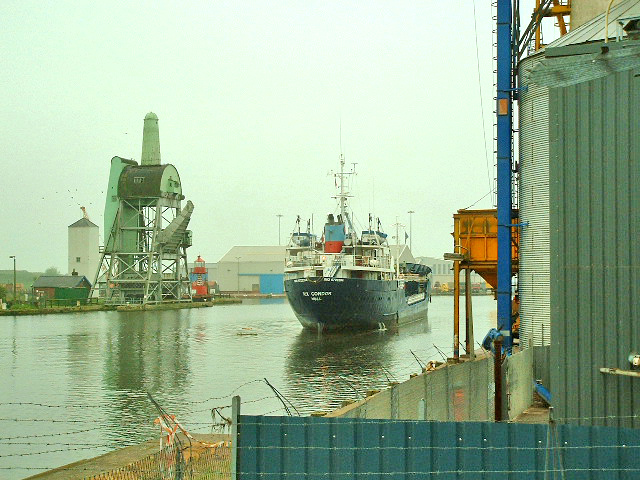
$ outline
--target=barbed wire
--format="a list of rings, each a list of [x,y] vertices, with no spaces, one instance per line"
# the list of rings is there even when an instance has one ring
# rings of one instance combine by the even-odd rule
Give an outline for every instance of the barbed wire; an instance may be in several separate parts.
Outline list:
[[[61,432],[41,434],[25,435],[16,436],[10,437],[0,437],[0,444],[2,444],[4,440],[9,440],[29,438],[36,438],[49,437],[59,435],[71,435],[93,431],[98,430],[104,427],[100,426],[90,428],[66,432]]]
[[[628,415],[617,415],[601,416],[579,417],[559,417],[554,414],[554,421],[562,421],[585,420],[595,420],[618,419],[636,419],[636,418],[640,419],[640,414]]]
[[[105,408],[109,406],[109,404],[47,404],[35,402],[1,402],[0,406],[33,406],[49,408]]]
[[[283,425],[291,426],[306,425],[312,426],[323,425],[332,425],[337,427],[344,426],[360,425],[365,426],[374,424],[377,425],[391,425],[390,421],[395,425],[399,424],[419,426],[428,423],[438,424],[443,423],[478,423],[495,425],[523,425],[523,422],[507,421],[500,422],[486,421],[456,422],[452,420],[445,420],[399,419],[366,418],[344,417],[336,417],[325,416],[321,417],[299,417],[301,420],[283,417]],[[257,421],[245,421],[241,420],[240,425],[265,425]],[[259,418],[261,415],[248,414],[241,417],[246,417]],[[547,422],[540,424],[527,424],[530,425],[539,425],[546,428]],[[560,424],[559,427],[570,427],[572,425]],[[304,423],[310,418],[314,420],[310,423]],[[616,426],[611,426],[608,428],[619,428]],[[558,418],[554,416],[554,420],[557,422]],[[621,417],[625,419],[630,417]]]
[[[545,451],[549,450],[549,446],[540,442],[540,446],[534,446],[530,447],[522,446],[465,446],[461,445],[445,446],[373,446],[368,447],[360,446],[349,447],[345,446],[302,446],[298,445],[294,446],[276,446],[272,445],[256,446],[242,445],[239,449],[245,451],[276,450],[280,450],[284,451],[289,450],[303,451],[307,450],[335,452],[356,451],[360,452],[369,451],[429,452],[434,451],[444,452],[455,451],[524,451],[529,452],[534,451]],[[633,450],[640,449],[640,445],[561,445],[553,446],[554,449],[570,451],[573,450],[581,450],[624,449]]]
[[[411,471],[398,471],[386,472],[380,471],[360,472],[356,471],[332,472],[275,472],[241,471],[237,473],[259,477],[271,477],[275,476],[285,478],[290,476],[303,477],[338,477],[353,478],[355,474],[359,477],[370,476],[400,476],[404,475],[419,476],[429,475],[433,476],[448,475],[459,475],[506,474],[524,474],[547,473],[579,472],[586,473],[592,472],[611,473],[640,472],[640,468],[615,467],[569,468],[560,469],[554,468],[499,470],[484,469],[480,470],[433,470]],[[66,468],[54,467],[36,467],[28,466],[4,467],[0,466],[0,470],[11,470],[15,469],[26,470],[52,470],[73,472],[94,471],[96,469],[73,467]],[[207,470],[208,475],[229,475],[229,470]],[[149,473],[158,473],[157,469],[136,468],[136,473],[140,474]]]
[[[89,443],[85,442],[79,443],[65,443],[57,442],[53,443],[43,442],[4,442],[0,445],[27,445],[34,446],[38,445],[45,446],[83,446],[106,447],[110,446],[113,444],[95,443]]]
[[[83,423],[95,423],[95,420],[89,420],[67,419],[64,420],[52,419],[33,418],[29,419],[6,418],[0,418],[0,421],[11,422],[38,422],[61,423],[74,423],[78,424]]]
[[[46,454],[50,453],[65,452],[86,450],[97,449],[97,447],[93,446],[84,446],[86,447],[81,447],[65,449],[57,449],[42,451],[5,454],[0,455],[0,458],[29,456]]]

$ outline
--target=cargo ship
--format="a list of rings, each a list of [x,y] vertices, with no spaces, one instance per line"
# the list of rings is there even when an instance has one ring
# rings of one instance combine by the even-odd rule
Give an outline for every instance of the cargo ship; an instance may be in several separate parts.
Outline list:
[[[426,321],[431,289],[431,267],[417,263],[399,260],[401,250],[413,259],[406,245],[395,245],[395,249],[389,245],[387,234],[382,231],[380,220],[369,215],[369,223],[367,228],[358,232],[354,226],[354,220],[348,205],[347,178],[356,172],[344,172],[345,159],[340,155],[340,172],[334,174],[340,192],[332,198],[337,198],[340,214],[329,214],[320,239],[311,232],[313,226],[307,221],[306,231],[302,230],[299,216],[286,250],[284,277],[285,294],[296,316],[304,328],[322,330],[355,330],[392,329],[404,323],[416,321]]]

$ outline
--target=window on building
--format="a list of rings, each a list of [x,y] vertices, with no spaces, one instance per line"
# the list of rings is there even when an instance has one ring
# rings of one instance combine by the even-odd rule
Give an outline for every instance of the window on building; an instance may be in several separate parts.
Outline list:
[[[76,257],[76,263],[80,263],[81,261],[81,257]]]

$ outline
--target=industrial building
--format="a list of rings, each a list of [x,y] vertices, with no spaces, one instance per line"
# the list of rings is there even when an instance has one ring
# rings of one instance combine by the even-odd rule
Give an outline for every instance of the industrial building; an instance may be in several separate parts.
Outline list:
[[[284,294],[283,277],[286,246],[233,246],[219,261],[216,267],[209,269],[209,278],[217,282],[221,292],[233,292],[271,294]]]
[[[68,273],[71,274],[75,271],[78,275],[87,277],[93,280],[100,261],[99,242],[99,227],[89,219],[83,206],[83,218],[68,226]]]
[[[190,201],[182,205],[184,198],[180,177],[176,168],[170,164],[161,164],[158,118],[155,113],[149,112],[144,120],[141,163],[116,156],[112,158],[105,204],[104,225],[104,245],[101,249],[101,259],[95,273],[95,288],[106,303],[115,305],[159,303],[192,300],[187,261],[186,249],[192,244],[192,233],[187,228],[195,205]]]
[[[453,289],[454,277],[453,269],[454,263],[453,261],[429,257],[416,257],[416,261],[422,264],[427,265],[432,269],[432,281],[434,288],[433,293],[439,293],[440,286],[447,285],[447,289]],[[471,280],[472,284],[480,284],[482,290],[486,290],[488,288],[486,282],[480,275],[475,272],[471,272]]]
[[[640,123],[637,111],[640,99],[640,0],[623,0],[612,4],[608,14],[602,13],[521,62],[519,71],[520,89],[520,149],[519,204],[521,231],[519,284],[520,298],[521,338],[523,346],[550,345],[550,384],[555,412],[559,417],[580,423],[640,427],[640,375],[634,369],[634,358],[640,351],[639,297],[640,293],[640,248],[637,241],[640,231]]]

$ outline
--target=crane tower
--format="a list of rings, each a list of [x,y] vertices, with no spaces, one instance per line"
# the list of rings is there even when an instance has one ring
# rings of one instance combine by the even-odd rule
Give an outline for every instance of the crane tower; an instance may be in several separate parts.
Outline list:
[[[144,122],[141,164],[117,156],[112,158],[104,212],[105,238],[104,245],[101,249],[101,261],[95,276],[94,287],[107,304],[115,305],[172,302],[191,299],[186,250],[192,243],[192,232],[187,228],[194,206],[190,200],[182,207],[184,197],[178,171],[172,164],[160,164],[160,153],[158,117],[150,111],[145,117]]]

